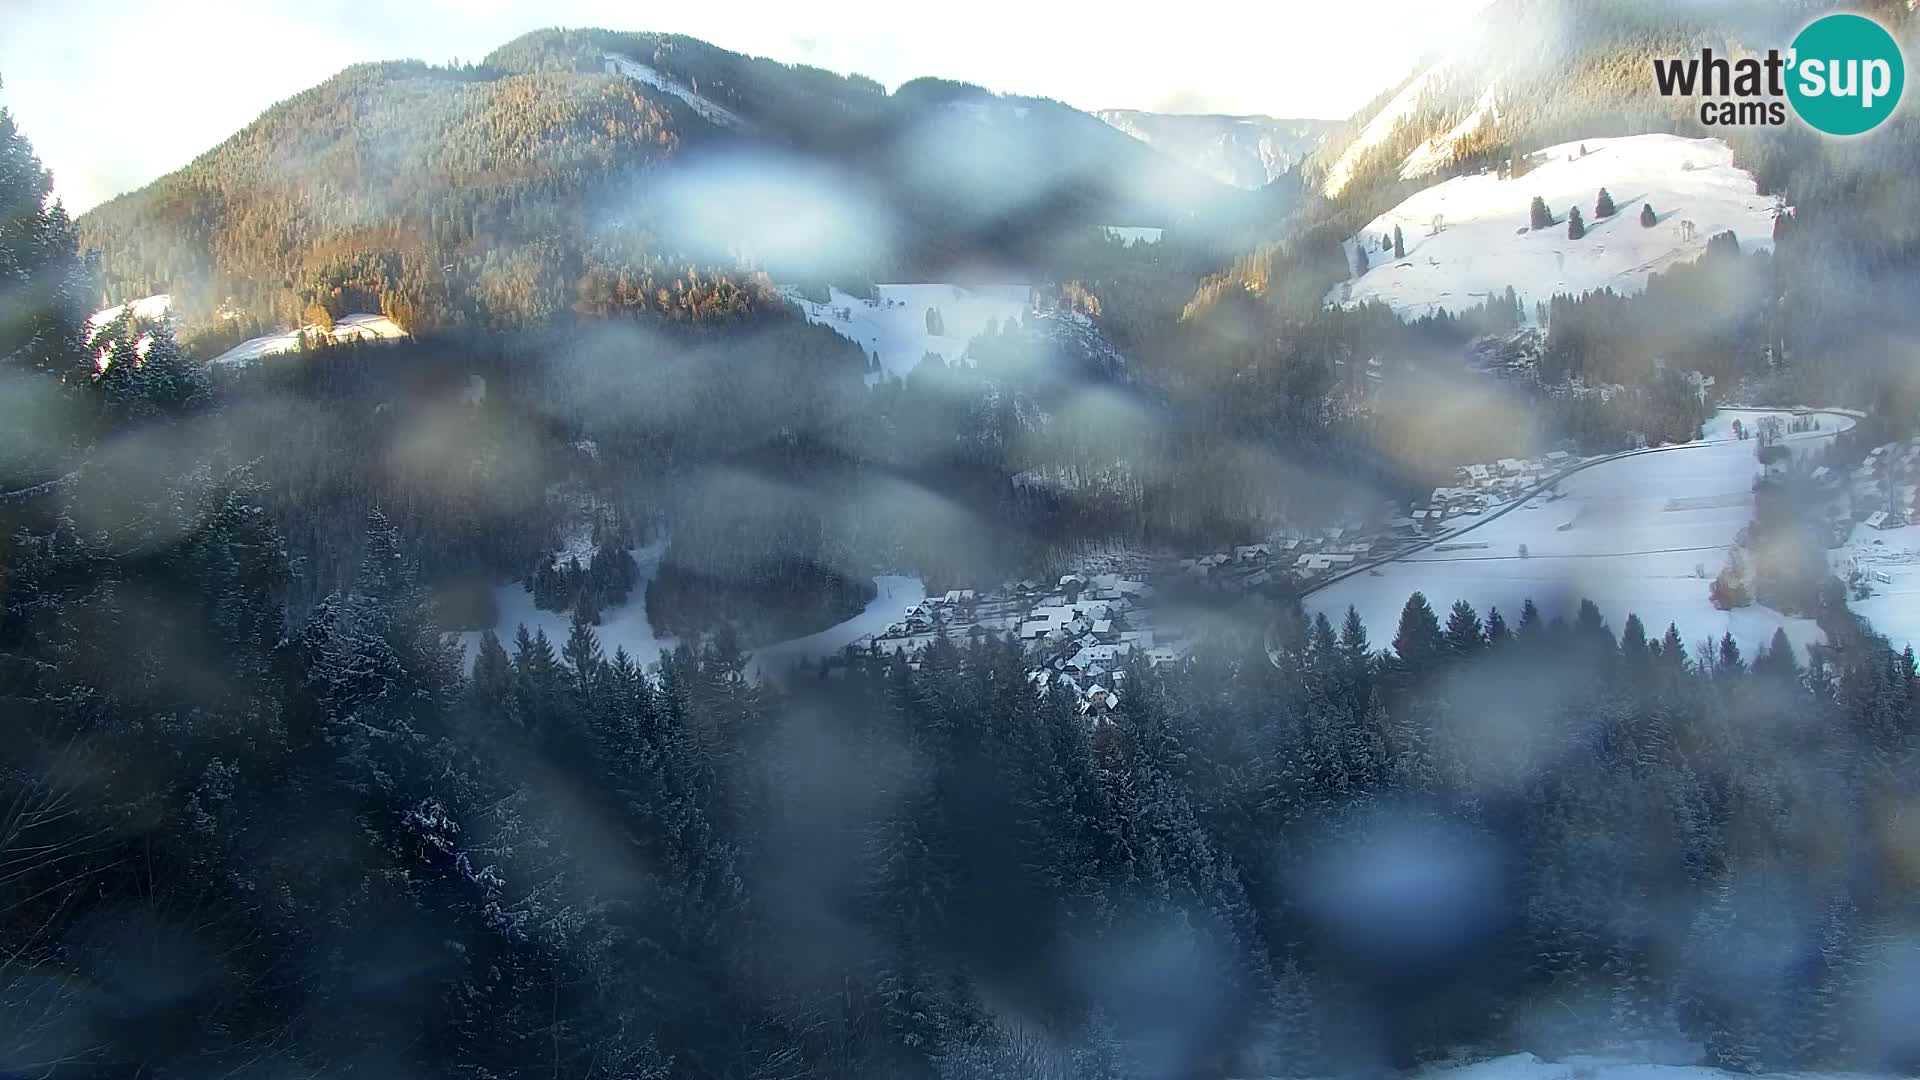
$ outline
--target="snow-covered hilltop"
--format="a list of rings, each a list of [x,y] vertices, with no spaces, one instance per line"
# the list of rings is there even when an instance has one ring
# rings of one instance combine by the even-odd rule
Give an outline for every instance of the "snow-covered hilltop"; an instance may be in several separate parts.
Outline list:
[[[1372,221],[1346,244],[1350,266],[1356,264],[1355,249],[1363,250],[1369,268],[1334,289],[1329,302],[1383,301],[1407,318],[1442,309],[1460,311],[1514,286],[1526,309],[1555,295],[1610,287],[1618,292],[1638,292],[1652,273],[1700,256],[1713,235],[1732,230],[1744,251],[1769,250],[1779,199],[1758,194],[1753,176],[1734,165],[1731,150],[1722,141],[1653,134],[1558,144],[1530,156],[1537,165],[1521,175],[1504,178],[1493,172],[1454,178],[1420,191]],[[1538,232],[1529,228],[1529,207],[1535,195],[1544,199],[1556,222]],[[1594,215],[1597,194],[1604,186],[1615,201],[1615,214],[1601,220]],[[1585,221],[1585,237],[1570,240],[1566,220],[1570,207],[1577,207]],[[1398,226],[1405,242],[1402,257],[1383,247]],[[1650,204],[1657,218],[1651,226],[1642,225],[1642,210]]]

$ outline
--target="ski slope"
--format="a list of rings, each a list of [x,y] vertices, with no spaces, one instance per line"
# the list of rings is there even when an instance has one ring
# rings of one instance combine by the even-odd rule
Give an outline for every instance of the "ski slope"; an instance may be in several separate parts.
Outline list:
[[[252,338],[239,344],[209,361],[213,365],[234,366],[249,363],[267,356],[299,351],[302,334],[310,335],[314,340],[338,344],[360,341],[395,340],[409,335],[387,316],[371,313],[359,313],[343,316],[335,320],[331,332],[313,324],[285,333]]]
[[[609,52],[603,56],[609,74],[617,74],[672,95],[693,109],[696,114],[717,126],[742,131],[750,130],[752,125],[738,115],[651,67]]]
[[[1358,610],[1377,648],[1391,641],[1408,595],[1420,590],[1442,620],[1455,600],[1466,599],[1484,619],[1494,606],[1512,627],[1525,601],[1531,597],[1545,619],[1573,617],[1581,599],[1592,599],[1617,635],[1629,614],[1638,614],[1651,638],[1675,623],[1690,651],[1705,637],[1731,633],[1750,657],[1782,626],[1800,651],[1823,636],[1812,619],[1793,619],[1760,605],[1720,612],[1708,600],[1710,581],[1724,566],[1737,535],[1752,521],[1757,442],[1734,439],[1729,426],[1735,417],[1751,428],[1767,411],[1723,410],[1707,423],[1702,441],[1603,462],[1560,481],[1561,499],[1534,497],[1520,507],[1461,534],[1461,539],[1486,546],[1447,551],[1430,548],[1333,584],[1307,597],[1305,606],[1339,624],[1350,604]],[[1822,413],[1823,431],[1786,437],[1795,456],[1816,451],[1855,421],[1845,415]]]
[[[1567,143],[1550,147],[1535,156],[1542,163],[1522,176],[1504,179],[1492,172],[1453,178],[1420,191],[1372,221],[1346,244],[1351,267],[1356,246],[1364,247],[1370,268],[1333,289],[1328,302],[1354,304],[1379,300],[1410,319],[1444,309],[1457,312],[1515,287],[1529,316],[1536,300],[1607,287],[1626,293],[1642,290],[1650,274],[1700,256],[1712,235],[1733,230],[1743,251],[1770,250],[1777,198],[1758,194],[1752,175],[1734,166],[1731,150],[1722,141],[1655,134]],[[1546,201],[1558,224],[1536,233],[1528,229],[1530,203],[1537,194]],[[1569,207],[1578,207],[1587,224],[1584,239],[1569,240],[1565,223]],[[1605,220],[1594,220],[1594,204],[1602,186],[1613,196],[1617,212]],[[1399,226],[1406,254],[1398,259],[1380,246]],[[1649,229],[1638,222],[1642,206],[1651,203],[1659,220]],[[1430,232],[1436,216],[1444,223],[1439,234]]]
[[[1029,309],[1029,290],[1027,285],[1006,285],[969,288],[947,283],[878,285],[872,302],[834,289],[825,305],[794,296],[809,322],[829,327],[871,355],[877,353],[884,374],[903,378],[930,352],[951,363],[965,359],[970,340],[984,331],[989,320],[1001,323],[1022,316]],[[926,315],[929,308],[939,310],[945,333],[928,333]],[[879,373],[869,375],[868,382],[878,381]]]

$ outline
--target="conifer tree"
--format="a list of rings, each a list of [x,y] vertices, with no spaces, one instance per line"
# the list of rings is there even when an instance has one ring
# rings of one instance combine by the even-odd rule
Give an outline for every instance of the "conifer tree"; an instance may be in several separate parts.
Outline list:
[[[1490,608],[1485,625],[1485,635],[1489,647],[1498,647],[1511,641],[1511,631],[1497,606]]]
[[[1602,187],[1597,196],[1594,214],[1596,221],[1610,217],[1617,211],[1613,198],[1606,188]]]
[[[1445,631],[1446,649],[1457,657],[1465,658],[1477,653],[1486,644],[1483,625],[1474,609],[1465,599],[1455,601],[1451,608]]]
[[[1423,594],[1416,591],[1409,598],[1403,608],[1393,645],[1394,651],[1403,668],[1412,673],[1418,673],[1428,669],[1444,649],[1444,640],[1437,617]]]
[[[1582,239],[1585,234],[1584,222],[1578,207],[1571,207],[1568,212],[1567,223],[1567,235],[1569,239],[1576,240]]]
[[[1397,223],[1393,229],[1393,248],[1395,259],[1405,258],[1405,253],[1404,240],[1401,228]]]
[[[1554,224],[1551,214],[1543,197],[1535,196],[1532,201],[1529,214],[1530,228],[1535,231],[1543,230]]]
[[[1638,219],[1642,227],[1650,228],[1657,224],[1657,215],[1650,203],[1644,203]]]

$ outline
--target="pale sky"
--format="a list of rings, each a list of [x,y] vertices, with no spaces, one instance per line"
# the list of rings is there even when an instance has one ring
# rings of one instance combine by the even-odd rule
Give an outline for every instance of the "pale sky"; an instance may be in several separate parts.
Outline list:
[[[891,88],[921,74],[961,79],[1001,91],[1047,96],[1084,109],[1116,108],[1340,118],[1409,71],[1422,53],[1439,48],[1488,0],[1250,0],[1089,6],[1040,0],[968,0],[963,4],[743,0],[659,5],[617,0],[188,0],[0,0],[0,96],[55,177],[56,192],[75,213],[183,165],[255,118],[262,110],[355,62],[403,58],[474,61],[524,31],[557,25],[682,32],[732,50],[871,76]]]

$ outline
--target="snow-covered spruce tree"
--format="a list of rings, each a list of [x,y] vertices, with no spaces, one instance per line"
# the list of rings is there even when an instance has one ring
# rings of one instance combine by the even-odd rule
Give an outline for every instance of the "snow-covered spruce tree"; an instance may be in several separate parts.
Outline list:
[[[1571,207],[1568,212],[1567,225],[1567,235],[1569,239],[1578,240],[1583,238],[1585,234],[1584,222],[1580,210],[1576,207]]]
[[[1393,229],[1393,249],[1395,258],[1397,259],[1405,257],[1404,239],[1401,227],[1396,224]]]
[[[1599,191],[1596,201],[1594,216],[1596,220],[1604,219],[1612,216],[1617,211],[1613,198],[1606,188],[1602,187]]]
[[[1643,207],[1638,219],[1642,227],[1651,228],[1657,224],[1657,215],[1650,203],[1643,203]]]

